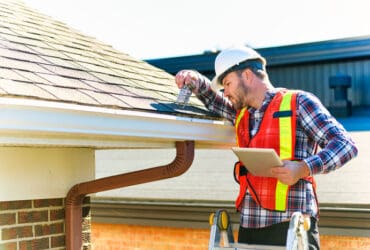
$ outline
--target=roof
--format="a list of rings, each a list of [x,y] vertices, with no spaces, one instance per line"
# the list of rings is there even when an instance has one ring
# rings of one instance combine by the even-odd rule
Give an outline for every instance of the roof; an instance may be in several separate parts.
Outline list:
[[[296,64],[323,61],[344,60],[356,58],[370,58],[370,36],[360,36],[356,37],[338,39],[315,42],[290,45],[258,49],[264,57],[268,58],[269,66],[276,66],[288,64]]]
[[[185,136],[180,133],[178,128],[190,122],[198,128],[207,124],[211,126],[218,117],[208,111],[196,97],[192,97],[189,105],[185,107],[175,104],[178,92],[173,76],[160,69],[117,50],[58,21],[31,9],[18,0],[0,1],[0,104],[3,110],[9,111],[4,118],[7,121],[0,126],[0,133],[15,132],[14,127],[21,133],[49,132],[67,134],[85,134],[136,137],[152,136],[161,139],[167,138],[178,139],[200,139],[196,135],[192,136],[190,132]],[[123,123],[123,116],[132,122],[119,128],[115,124]],[[113,126],[108,128],[105,122],[98,122],[107,118],[112,119]],[[172,132],[155,133],[158,127]],[[61,127],[60,122],[67,123],[71,122],[70,127]],[[54,122],[50,121],[50,115],[59,115]],[[167,127],[176,123],[178,127]],[[15,143],[6,140],[1,143]],[[211,139],[211,133],[206,140]],[[165,119],[167,126],[163,125]],[[25,118],[28,114],[29,120]]]
[[[143,61],[136,59],[105,44],[100,42],[94,38],[84,35],[60,22],[30,9],[17,0],[0,2],[0,96],[22,97],[103,107],[165,113],[169,113],[202,116],[212,116],[196,98],[192,98],[192,106],[197,107],[186,111],[174,104],[178,91],[175,85],[173,76]]]
[[[321,61],[346,60],[352,58],[370,58],[370,36],[362,36],[360,37],[356,37],[323,41],[290,45],[264,48],[255,48],[259,53],[267,59],[268,67],[280,66],[290,64],[301,64]],[[203,54],[156,59],[148,59],[147,62],[165,70],[170,73],[176,72],[183,68],[193,68],[196,64],[196,69],[202,72],[210,72],[210,76],[213,76],[214,72],[214,67],[213,63],[218,52],[208,52]]]

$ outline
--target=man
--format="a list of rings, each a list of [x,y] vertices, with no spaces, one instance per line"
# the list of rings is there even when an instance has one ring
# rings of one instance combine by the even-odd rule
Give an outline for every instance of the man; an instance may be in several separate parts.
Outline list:
[[[243,165],[239,162],[233,172],[240,185],[240,190],[236,205],[241,214],[238,241],[242,243],[273,245],[285,245],[289,220],[293,212],[299,211],[311,219],[311,227],[308,233],[310,249],[320,249],[318,226],[318,206],[313,175],[327,173],[337,169],[357,155],[357,149],[346,131],[327,110],[314,95],[303,91],[274,88],[269,79],[266,70],[266,60],[253,49],[246,47],[234,47],[220,52],[215,61],[215,73],[214,84],[222,85],[224,90],[217,92],[211,87],[212,83],[205,77],[195,71],[189,70],[182,70],[176,74],[176,84],[180,88],[187,84],[208,109],[218,113],[235,124],[238,147],[274,148],[283,161],[283,166],[271,169],[272,177],[261,177],[250,174]]]

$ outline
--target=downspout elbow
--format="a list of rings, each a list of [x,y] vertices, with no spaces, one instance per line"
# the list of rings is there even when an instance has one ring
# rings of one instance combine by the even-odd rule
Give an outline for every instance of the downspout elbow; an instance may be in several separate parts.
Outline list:
[[[190,167],[194,159],[194,141],[186,141],[184,142],[176,142],[176,156],[174,160],[169,164],[165,166],[164,167],[167,177],[168,178],[176,177],[181,175],[187,171]]]
[[[166,165],[123,174],[99,179],[74,185],[69,191],[66,198],[66,250],[74,250],[81,249],[82,245],[82,205],[84,197],[89,194],[140,184],[174,177],[184,174],[190,167],[194,158],[194,141],[183,141],[179,142],[176,142],[176,157],[172,162]]]

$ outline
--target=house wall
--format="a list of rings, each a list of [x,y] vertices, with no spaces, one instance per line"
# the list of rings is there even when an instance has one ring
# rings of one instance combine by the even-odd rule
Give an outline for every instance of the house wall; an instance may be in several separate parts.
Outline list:
[[[118,250],[125,249],[129,250],[133,249],[144,250],[171,250],[175,249],[200,250],[208,249],[209,230],[202,229],[186,228],[157,227],[151,226],[126,225],[108,224],[102,224],[92,223],[92,246],[94,250]]]
[[[315,176],[317,183],[318,194],[319,202],[324,203],[351,204],[366,204],[370,205],[370,187],[369,183],[370,177],[370,170],[369,172],[370,163],[368,157],[368,152],[370,152],[370,131],[362,131],[360,132],[350,132],[352,138],[355,142],[358,149],[358,156],[339,169],[328,174],[324,174]]]
[[[209,239],[210,233],[210,229],[179,228],[146,226],[107,224],[100,223],[92,223],[92,246],[94,250],[106,250],[129,249],[152,250],[168,250],[172,249],[183,250],[203,250],[208,248]],[[333,236],[326,235],[320,236],[321,248],[327,250],[335,250],[339,249],[344,250],[368,250],[370,247],[370,238],[365,237]],[[237,237],[237,231],[234,237]]]
[[[29,200],[0,202],[0,228],[1,234],[0,249],[43,249],[63,247],[64,245],[64,209],[63,198],[57,199]]]
[[[35,249],[65,249],[65,203],[64,199],[72,186],[78,183],[94,179],[95,156],[94,149],[82,148],[4,147],[0,147],[0,218],[0,249],[8,250]],[[91,220],[89,202],[87,198],[86,206],[83,210],[83,235],[84,249],[90,249],[90,230]]]
[[[237,159],[231,150],[218,150],[196,149],[194,162],[189,170],[181,176],[166,180],[98,193],[96,196],[136,198],[186,200],[234,201],[238,191],[238,186],[235,182],[232,174],[233,164]],[[350,133],[359,150],[358,156],[343,167],[327,175],[316,175],[315,178],[317,182],[319,201],[321,203],[360,204],[370,204],[370,185],[367,184],[370,177],[370,171],[368,171],[370,164],[366,152],[369,152],[370,131],[354,131]],[[153,150],[107,150],[97,151],[96,156],[96,174],[98,178],[155,166],[167,163],[173,159],[174,155],[174,150],[163,149]]]
[[[94,197],[91,202],[92,224],[92,242],[94,249],[103,249],[104,245],[111,249],[172,249],[206,249],[210,234],[209,218],[210,214],[220,209],[227,211],[236,235],[239,224],[240,214],[235,210],[233,202],[189,201],[130,199],[115,199]],[[348,250],[367,249],[370,243],[370,209],[369,205],[346,206],[326,204],[320,208],[319,230],[322,241],[322,249],[343,249]]]
[[[0,168],[1,173],[0,178],[0,201],[26,200],[51,198],[60,197],[65,197],[69,189],[75,184],[94,179],[95,157],[94,150],[85,148],[51,148],[17,147],[0,147],[0,159],[1,163]]]
[[[0,202],[0,249],[5,250],[19,250],[28,249],[32,250],[51,249],[65,249],[65,198],[55,198],[53,199],[23,200],[17,201],[6,201]],[[90,212],[89,199],[85,199],[83,210],[83,245],[85,250],[91,248],[90,238],[91,228],[91,216]]]
[[[233,200],[237,190],[237,185],[233,179],[232,174],[233,164],[237,159],[231,150],[225,150],[217,149],[213,150],[203,149],[196,149],[193,163],[189,170],[181,176],[175,178],[118,189],[98,193],[97,196],[140,198],[174,199],[205,200]],[[171,162],[175,156],[175,149],[141,149],[125,150],[102,150],[96,152],[96,176],[99,178],[116,174],[134,171],[141,169],[159,166]]]
[[[231,150],[214,150],[196,149],[194,162],[191,168],[182,176],[167,180],[114,190],[97,194],[97,197],[112,197],[111,203],[115,203],[115,198],[124,197],[132,199],[143,198],[154,199],[185,200],[192,202],[197,200],[210,201],[233,201],[237,194],[238,187],[235,183],[231,174],[232,164],[236,159]],[[154,212],[153,218],[160,218],[163,223],[159,226],[151,225],[152,220],[148,220],[144,225],[125,223],[121,222],[134,214],[138,209],[130,208],[120,213],[118,209],[114,209],[114,218],[100,220],[94,222],[94,212],[92,216],[93,220],[92,227],[92,244],[95,250],[104,249],[207,249],[209,237],[209,229],[190,227],[175,228],[166,226],[165,218],[173,221],[173,213],[166,205],[163,209],[168,210],[167,215],[160,215]],[[355,131],[349,132],[359,148],[359,156],[344,167],[330,174],[316,176],[318,187],[318,194],[320,203],[343,204],[356,207],[356,204],[369,204],[370,190],[368,183],[370,177],[368,156],[370,136],[370,131]],[[145,150],[105,150],[96,152],[97,164],[97,176],[101,177],[166,163],[171,159],[174,153],[170,150],[156,150],[149,152]],[[344,229],[342,233],[332,232],[325,227],[321,229],[321,241],[322,249],[364,250],[370,248],[370,237],[361,233],[355,233],[356,229],[351,227]],[[329,215],[327,223],[330,227],[334,227],[340,230],[346,218],[339,222],[330,221]],[[360,215],[356,220],[367,222]]]

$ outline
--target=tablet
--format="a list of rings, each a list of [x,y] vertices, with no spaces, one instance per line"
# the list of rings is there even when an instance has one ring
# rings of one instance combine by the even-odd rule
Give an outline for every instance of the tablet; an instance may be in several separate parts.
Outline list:
[[[283,164],[279,157],[274,149],[270,148],[248,148],[232,147],[232,150],[243,164],[248,170],[252,174],[256,176],[271,177],[270,168],[278,166],[282,166]]]

